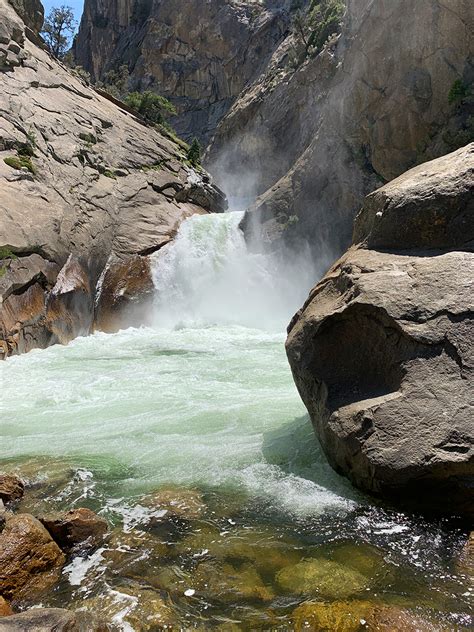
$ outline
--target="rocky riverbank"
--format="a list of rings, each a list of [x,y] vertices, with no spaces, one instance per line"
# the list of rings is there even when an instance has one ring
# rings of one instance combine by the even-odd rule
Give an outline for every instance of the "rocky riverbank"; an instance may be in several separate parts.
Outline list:
[[[298,390],[310,414],[317,435],[331,465],[362,489],[441,513],[473,515],[474,443],[473,317],[474,277],[474,143],[463,149],[413,169],[367,197],[355,221],[353,245],[311,292],[307,301],[288,327],[287,353]]]
[[[94,502],[92,472],[71,468],[66,461],[33,459],[10,466],[10,471],[0,475],[0,494],[6,504],[0,515],[0,630],[7,632],[100,632],[130,629],[140,632],[167,629],[194,629],[203,616],[217,616],[217,621],[205,629],[222,629],[232,612],[232,629],[313,630],[355,632],[371,631],[386,632],[402,627],[408,631],[441,632],[449,628],[440,620],[440,614],[417,606],[436,604],[436,591],[441,590],[441,579],[434,579],[434,587],[420,587],[412,569],[368,542],[357,544],[342,540],[328,544],[303,544],[309,533],[302,538],[285,530],[274,531],[268,521],[250,523],[244,497],[168,485],[134,498],[127,508],[115,502],[99,509],[108,519],[78,504]],[[472,538],[457,552],[451,563],[457,567],[458,579],[445,578],[450,590],[459,590],[455,583],[472,575]],[[395,585],[404,585],[405,599],[392,599],[390,593]],[[210,611],[191,618],[204,601]],[[121,508],[124,512],[118,524],[111,510]],[[463,630],[468,621],[464,614],[456,629]],[[70,510],[56,508],[69,502],[75,506]]]

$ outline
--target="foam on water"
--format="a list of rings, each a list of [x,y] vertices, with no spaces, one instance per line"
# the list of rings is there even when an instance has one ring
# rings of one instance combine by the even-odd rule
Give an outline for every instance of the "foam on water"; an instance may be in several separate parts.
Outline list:
[[[0,365],[2,385],[2,457],[45,455],[77,458],[78,464],[119,463],[125,475],[115,491],[125,497],[152,489],[163,483],[235,487],[264,498],[286,511],[319,512],[326,508],[346,509],[351,503],[326,487],[333,475],[327,465],[310,480],[289,471],[288,460],[274,458],[269,433],[283,429],[306,413],[294,386],[284,351],[284,327],[292,313],[302,301],[315,272],[299,273],[299,283],[293,280],[297,270],[289,266],[285,277],[276,259],[248,253],[242,232],[238,229],[241,213],[194,217],[183,224],[176,240],[154,256],[153,271],[157,291],[154,328],[130,329],[114,335],[99,334],[75,340],[67,348],[59,346],[13,358]]]

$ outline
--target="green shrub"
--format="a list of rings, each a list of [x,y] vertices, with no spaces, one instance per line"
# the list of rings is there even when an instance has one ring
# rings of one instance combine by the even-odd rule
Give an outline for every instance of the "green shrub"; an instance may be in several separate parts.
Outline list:
[[[457,79],[452,85],[448,94],[448,102],[451,104],[456,104],[461,102],[471,94],[470,87],[464,83],[461,79]]]
[[[314,48],[316,52],[319,52],[331,34],[339,33],[341,29],[342,20],[345,10],[345,4],[340,0],[312,0],[309,12],[309,27],[311,32],[308,39],[309,47]]]
[[[13,252],[8,246],[1,246],[0,249],[0,260],[9,259],[16,259],[17,257]]]
[[[115,172],[112,170],[106,169],[102,172],[104,176],[112,179],[116,179],[117,178]]]
[[[32,164],[30,156],[22,155],[14,156],[4,158],[4,162],[9,166],[15,169],[20,170],[26,168],[30,173],[35,174],[36,170],[33,164]]]
[[[156,124],[165,124],[167,117],[176,114],[176,110],[169,100],[149,90],[142,92],[130,92],[125,98],[125,103],[147,121]]]
[[[79,134],[79,138],[85,142],[91,145],[95,144],[97,143],[97,139],[95,135],[91,133],[86,133],[82,132],[80,133]]]
[[[191,164],[191,165],[195,167],[200,166],[201,162],[201,147],[199,142],[197,138],[194,138],[187,152],[187,158]]]

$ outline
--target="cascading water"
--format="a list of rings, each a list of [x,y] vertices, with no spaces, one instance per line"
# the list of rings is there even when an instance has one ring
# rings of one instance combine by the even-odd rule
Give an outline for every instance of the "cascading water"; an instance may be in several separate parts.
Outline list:
[[[238,226],[244,213],[235,212],[216,215],[196,215],[183,224],[175,241],[155,254],[153,274],[157,291],[156,306],[156,326],[174,327],[179,326],[240,325],[266,330],[271,329],[283,332],[293,312],[301,305],[318,272],[309,264],[310,256],[296,258],[283,264],[276,255],[253,253],[248,251],[244,236]]]
[[[17,469],[40,486],[29,491],[26,511],[44,511],[44,494],[48,492],[47,509],[86,505],[104,514],[115,527],[110,541],[90,557],[75,557],[66,567],[60,589],[43,600],[45,604],[100,609],[123,630],[143,629],[132,622],[156,616],[140,604],[152,594],[154,607],[166,595],[165,618],[173,606],[171,621],[175,629],[294,629],[293,609],[308,598],[333,602],[368,599],[368,589],[375,605],[423,604],[429,613],[437,607],[452,625],[468,624],[466,583],[450,569],[450,558],[462,534],[382,508],[357,495],[324,461],[293,383],[284,350],[284,329],[293,311],[300,306],[319,272],[309,267],[305,255],[289,264],[274,256],[249,253],[239,227],[241,213],[195,216],[183,223],[175,240],[153,256],[153,275],[156,288],[154,328],[129,329],[114,335],[99,334],[0,362],[2,469]],[[167,510],[148,496],[165,487],[179,509],[177,518],[166,519]],[[299,567],[292,575],[283,570]]]

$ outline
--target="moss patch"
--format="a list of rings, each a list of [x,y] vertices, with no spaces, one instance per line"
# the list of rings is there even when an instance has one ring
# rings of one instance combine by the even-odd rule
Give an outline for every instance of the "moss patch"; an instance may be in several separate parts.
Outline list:
[[[30,173],[35,174],[36,170],[29,156],[21,155],[17,156],[13,156],[4,158],[5,163],[12,168],[19,170],[23,169],[27,169]]]

